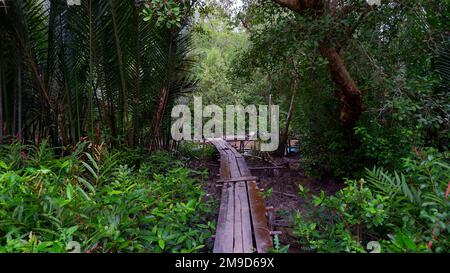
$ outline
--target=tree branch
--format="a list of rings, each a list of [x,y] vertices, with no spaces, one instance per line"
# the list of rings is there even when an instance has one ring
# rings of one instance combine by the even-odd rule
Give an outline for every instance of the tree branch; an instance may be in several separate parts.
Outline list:
[[[347,30],[346,37],[349,38],[351,37],[358,27],[362,24],[364,20],[368,15],[372,10],[373,12],[373,7],[371,6],[365,10],[359,17],[357,21],[352,27]]]
[[[320,11],[324,11],[326,7],[326,0],[274,0],[272,1],[280,5],[288,8],[296,12],[303,12],[309,9],[312,10]]]
[[[299,12],[303,11],[304,9],[300,3],[300,1],[296,0],[274,0],[272,1],[280,5],[288,8],[294,11]]]

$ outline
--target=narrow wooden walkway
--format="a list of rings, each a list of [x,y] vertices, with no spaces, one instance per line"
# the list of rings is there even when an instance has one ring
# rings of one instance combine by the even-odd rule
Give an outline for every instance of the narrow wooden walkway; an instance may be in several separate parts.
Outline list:
[[[213,253],[249,253],[256,252],[265,254],[272,245],[272,242],[266,219],[266,209],[263,198],[256,184],[256,178],[252,176],[248,167],[242,155],[228,143],[221,139],[207,139],[216,147],[220,154],[220,173],[221,179],[220,184],[223,185],[221,200],[214,247]]]

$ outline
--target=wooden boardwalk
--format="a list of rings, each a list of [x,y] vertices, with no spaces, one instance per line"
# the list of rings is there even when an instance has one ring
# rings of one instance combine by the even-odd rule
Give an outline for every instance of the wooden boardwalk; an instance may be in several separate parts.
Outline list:
[[[266,219],[266,208],[262,197],[256,183],[256,177],[252,176],[248,167],[242,155],[228,143],[222,139],[207,139],[216,147],[220,154],[220,174],[221,178],[220,183],[223,187],[215,240],[213,253],[249,253],[256,252],[265,254],[272,245],[272,242]]]

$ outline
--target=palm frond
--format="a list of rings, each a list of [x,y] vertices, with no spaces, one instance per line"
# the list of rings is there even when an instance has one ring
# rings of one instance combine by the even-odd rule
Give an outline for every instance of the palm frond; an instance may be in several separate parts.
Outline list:
[[[404,176],[401,172],[400,174],[396,172],[392,175],[380,168],[375,168],[372,170],[366,169],[367,176],[366,179],[369,185],[374,191],[382,194],[388,196],[393,199],[401,195],[407,198],[408,201],[414,204],[421,205],[421,198],[420,191],[416,189],[413,185],[408,184]]]

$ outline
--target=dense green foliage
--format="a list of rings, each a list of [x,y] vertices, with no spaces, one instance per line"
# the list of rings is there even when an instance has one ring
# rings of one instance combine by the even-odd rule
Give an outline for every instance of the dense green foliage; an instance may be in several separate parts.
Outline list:
[[[239,57],[233,68],[234,75],[252,81],[252,71],[258,70],[267,75],[275,102],[286,112],[294,86],[297,97],[289,133],[300,138],[301,166],[309,175],[347,179],[346,187],[333,196],[314,197],[307,213],[296,213],[296,233],[305,251],[334,252],[365,252],[368,241],[380,241],[384,252],[418,252],[425,251],[448,252],[449,230],[449,208],[448,191],[450,159],[447,151],[450,125],[449,44],[448,28],[450,5],[447,1],[382,1],[380,6],[370,6],[364,1],[338,1],[332,13],[326,10],[322,13],[307,10],[307,2],[296,11],[274,3],[284,1],[245,1],[244,9],[238,16],[249,35],[250,45]],[[338,77],[329,57],[322,52],[329,44],[335,48],[362,94],[363,112],[353,127],[343,126],[339,113],[343,106]],[[259,96],[264,96],[267,90],[254,90]],[[305,188],[301,196],[307,197]]]
[[[214,160],[217,153],[217,151],[214,146],[213,146],[209,144],[208,145],[204,144],[188,142],[184,142],[186,143],[181,143],[177,149],[177,150],[182,157],[192,159],[199,159],[204,161],[213,160]]]
[[[190,50],[189,33],[187,26],[186,7],[179,10],[173,25],[169,15],[160,12],[150,18],[142,11],[146,8],[132,1],[104,0],[83,0],[80,5],[68,6],[66,0],[9,0],[0,2],[0,98],[0,143],[8,135],[22,140],[39,142],[47,138],[53,146],[74,144],[86,136],[97,143],[105,142],[111,146],[125,145],[130,146],[167,144],[171,107],[178,94],[189,91],[195,83],[187,74],[192,63],[187,57]],[[189,1],[184,1],[183,7],[190,5]],[[168,20],[168,25],[160,24]]]
[[[345,184],[335,195],[313,194],[300,185],[300,196],[309,202],[308,209],[295,212],[294,231],[304,251],[327,252],[365,252],[373,250],[374,241],[380,243],[382,252],[449,252],[450,230],[450,156],[449,152],[450,122],[450,0],[383,0],[380,5],[369,5],[366,0],[336,1],[243,0],[238,8],[230,1],[162,0],[129,1],[109,0],[82,0],[80,6],[68,6],[65,0],[0,0],[0,146],[0,166],[0,252],[196,252],[209,250],[215,226],[210,217],[216,209],[202,188],[205,172],[186,168],[185,160],[215,160],[216,150],[201,143],[176,143],[170,140],[170,110],[175,103],[190,104],[190,93],[203,97],[203,104],[275,104],[280,106],[280,133],[299,138],[300,167],[309,178],[332,179]],[[273,252],[287,252],[288,248],[275,235]],[[267,190],[263,195],[269,198],[273,191]]]
[[[368,170],[365,178],[358,181],[354,180],[347,180],[346,187],[335,195],[327,197],[322,191],[321,196],[313,196],[311,206],[317,207],[310,216],[297,213],[295,231],[304,246],[320,252],[367,252],[366,245],[371,241],[377,241],[381,243],[381,252],[449,252],[450,228],[449,217],[450,205],[448,201],[450,174],[449,153],[441,154],[432,149],[415,157],[402,160],[404,173],[389,173],[380,168],[372,170]],[[300,192],[304,197],[308,196],[306,188],[301,188]]]
[[[134,151],[109,151],[103,146],[94,146],[90,143],[84,142],[74,147],[69,155],[62,157],[55,156],[56,150],[47,147],[45,143],[39,146],[24,146],[16,143],[9,146],[3,146],[0,158],[0,252],[63,252],[72,251],[95,252],[192,252],[205,251],[215,227],[213,222],[205,221],[214,210],[214,204],[204,199],[205,195],[197,174],[186,168],[182,162],[175,159],[164,152],[154,154],[150,158],[139,157],[140,166],[127,165],[135,155]]]
[[[242,31],[242,28],[234,24],[223,9],[216,5],[212,5],[200,11],[200,16],[194,22],[193,42],[194,52],[196,63],[193,68],[193,74],[200,80],[194,94],[202,97],[204,105],[213,104],[223,107],[234,104],[245,104],[249,102],[255,103],[255,97],[251,96],[261,85],[261,79],[255,78],[254,82],[244,82],[238,77],[233,77],[231,70],[233,66],[233,62],[237,59],[244,49],[248,48],[248,36],[246,32]]]
[[[315,175],[326,172],[339,177],[358,178],[366,167],[377,165],[393,170],[400,166],[398,158],[407,157],[414,147],[436,147],[441,150],[448,149],[450,98],[448,76],[448,28],[450,4],[446,1],[383,1],[380,7],[369,7],[363,0],[339,4],[335,14],[320,17],[312,13],[295,13],[270,1],[259,4],[250,0],[241,15],[250,33],[251,47],[243,53],[235,68],[237,75],[244,75],[258,68],[269,76],[275,101],[285,109],[290,96],[290,82],[294,79],[298,80],[296,105],[290,134],[301,136],[300,147],[302,154],[302,164],[309,173]],[[354,128],[342,128],[338,116],[340,104],[329,70],[329,61],[320,54],[321,41],[333,34],[330,43],[338,47],[348,69],[363,93],[363,113]],[[254,90],[262,95],[266,91]],[[349,28],[353,31],[350,35],[346,32]]]

